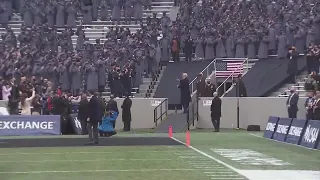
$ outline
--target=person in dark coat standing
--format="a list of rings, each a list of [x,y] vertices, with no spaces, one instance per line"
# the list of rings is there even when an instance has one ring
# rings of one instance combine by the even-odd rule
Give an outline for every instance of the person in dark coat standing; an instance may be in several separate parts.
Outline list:
[[[119,111],[118,108],[117,103],[114,99],[114,96],[112,95],[111,94],[110,99],[107,104],[106,111],[110,112],[111,111],[117,112],[119,115]],[[112,121],[114,122],[113,127],[114,129],[115,127],[115,125],[116,121]]]
[[[190,36],[185,40],[184,45],[185,43],[184,51],[185,57],[185,61],[191,61],[192,59],[193,43],[193,41]]]
[[[289,118],[297,118],[298,107],[299,95],[296,93],[294,88],[291,88],[290,93],[291,93],[288,98],[286,103],[288,110],[288,114]]]
[[[213,94],[214,97],[211,104],[211,120],[215,130],[215,132],[219,132],[220,126],[221,111],[222,101],[218,96],[218,94],[219,93],[215,92]]]
[[[237,97],[247,97],[247,93],[246,88],[242,80],[242,76],[240,73],[238,76],[238,80],[236,84],[237,90],[236,88],[237,92]]]
[[[184,111],[182,112],[186,113],[187,113],[187,112],[191,98],[189,86],[189,81],[187,73],[183,73],[182,75],[182,79],[180,80],[180,84],[178,86],[179,90],[180,88],[181,97],[180,101]]]
[[[287,57],[289,60],[288,65],[287,72],[290,77],[291,82],[294,83],[295,83],[296,74],[298,69],[297,65],[298,61],[299,53],[297,52],[295,47],[291,47],[288,52]]]
[[[205,97],[205,88],[206,84],[205,83],[205,79],[203,77],[203,73],[199,73],[197,77],[196,83],[197,97]]]
[[[82,135],[84,135],[88,134],[87,127],[86,129],[87,125],[87,120],[89,117],[89,113],[88,109],[90,108],[89,105],[89,100],[88,102],[87,97],[85,94],[81,96],[81,100],[78,107],[78,119],[80,120],[82,129]]]
[[[131,127],[131,112],[132,100],[130,99],[128,94],[126,94],[126,98],[124,100],[122,106],[121,104],[122,112],[122,119],[124,126],[123,131],[130,131]]]
[[[91,96],[89,103],[88,114],[89,112],[89,117],[87,120],[87,128],[89,136],[89,143],[86,144],[88,145],[92,145],[97,144],[99,143],[98,134],[99,136],[98,129],[98,123],[100,120],[101,109],[99,100],[94,91],[89,91],[89,95]]]

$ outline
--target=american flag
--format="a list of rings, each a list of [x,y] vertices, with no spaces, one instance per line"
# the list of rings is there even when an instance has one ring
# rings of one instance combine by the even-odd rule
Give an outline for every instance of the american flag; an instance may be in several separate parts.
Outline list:
[[[243,73],[243,61],[219,61],[221,62],[216,62],[216,77],[219,78],[227,78],[232,74],[233,77],[237,77],[238,75]]]

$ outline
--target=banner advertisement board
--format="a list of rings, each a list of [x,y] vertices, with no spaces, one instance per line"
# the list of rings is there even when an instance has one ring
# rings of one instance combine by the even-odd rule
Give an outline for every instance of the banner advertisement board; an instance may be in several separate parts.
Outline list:
[[[294,144],[300,144],[301,137],[303,132],[305,128],[305,126],[307,122],[307,120],[297,119],[292,119],[292,122],[287,135],[285,142],[291,143]]]
[[[266,138],[272,139],[278,123],[279,117],[270,116],[263,136]]]
[[[316,145],[318,144],[316,144],[319,138],[320,130],[320,121],[318,120],[309,120],[307,124],[304,132],[302,137],[300,145],[310,148],[317,148]]]
[[[70,119],[72,126],[73,129],[76,134],[81,135],[82,133],[82,127],[81,122],[78,118],[78,116],[77,118],[78,114],[71,114],[70,117],[71,117]]]
[[[292,120],[291,118],[280,118],[278,122],[277,127],[274,133],[273,138],[274,139],[278,141],[285,141],[287,134],[291,124]]]
[[[61,134],[60,125],[60,116],[56,115],[51,115],[43,116],[45,115],[31,116],[12,115],[8,116],[4,115],[0,116],[0,136],[21,136],[42,135],[59,135]]]

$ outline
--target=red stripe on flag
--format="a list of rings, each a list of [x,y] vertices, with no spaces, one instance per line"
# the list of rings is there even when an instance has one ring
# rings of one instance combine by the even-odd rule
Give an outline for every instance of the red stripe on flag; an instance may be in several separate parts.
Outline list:
[[[229,62],[231,63],[227,63],[227,71],[217,71],[216,73],[216,77],[221,78],[226,78],[230,76],[235,77],[236,77],[240,74],[242,74],[243,70],[243,62]]]

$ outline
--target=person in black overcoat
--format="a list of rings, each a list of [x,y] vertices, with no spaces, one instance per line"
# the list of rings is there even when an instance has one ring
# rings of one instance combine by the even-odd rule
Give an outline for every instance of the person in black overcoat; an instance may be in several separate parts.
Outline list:
[[[222,101],[221,100],[218,96],[218,94],[219,93],[215,92],[213,94],[214,97],[211,104],[211,120],[213,125],[216,132],[219,132],[220,126],[221,110]]]
[[[99,100],[94,91],[89,91],[89,96],[91,96],[89,103],[88,114],[89,112],[89,117],[87,123],[87,128],[89,136],[89,143],[86,144],[89,145],[99,144],[99,139],[98,134],[99,136],[98,127],[98,122],[100,121],[101,115],[101,109]]]
[[[242,76],[240,73],[238,76],[238,80],[236,84],[237,92],[237,97],[247,97],[247,93],[246,88],[242,80]]]
[[[130,131],[131,127],[131,112],[132,100],[130,99],[128,94],[126,94],[126,98],[124,100],[122,106],[121,104],[122,112],[122,119],[124,126],[123,131]]]
[[[89,100],[88,102],[87,97],[84,93],[81,97],[81,100],[78,107],[78,119],[80,120],[82,129],[82,134],[84,135],[88,134],[87,127],[86,129],[87,125],[87,120],[89,117],[89,111],[88,113],[89,105]]]
[[[298,64],[297,60],[298,62],[299,53],[297,52],[295,47],[291,47],[288,52],[287,57],[289,60],[287,70],[287,72],[290,77],[291,82],[294,83],[295,83],[295,80],[298,68]]]
[[[180,102],[183,108],[183,112],[186,113],[187,113],[187,112],[189,105],[190,101],[191,103],[191,98],[189,86],[189,81],[187,73],[183,73],[182,75],[182,79],[180,81],[180,85],[179,83],[178,88],[180,89],[180,93],[181,99],[180,97]]]
[[[119,115],[119,111],[118,108],[117,103],[114,99],[114,97],[115,96],[111,95],[106,107],[106,111],[111,112],[109,111],[114,111],[118,113]],[[115,128],[115,125],[116,121],[113,121],[113,128]]]

